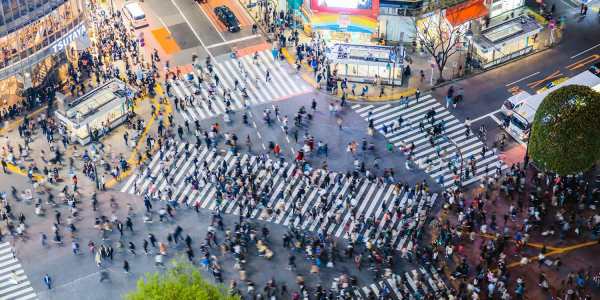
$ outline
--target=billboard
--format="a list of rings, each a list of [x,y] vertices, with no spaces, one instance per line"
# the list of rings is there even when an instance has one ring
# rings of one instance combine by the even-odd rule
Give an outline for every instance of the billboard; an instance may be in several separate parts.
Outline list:
[[[315,12],[336,13],[367,15],[373,17],[377,17],[379,13],[379,0],[311,0],[311,10]]]

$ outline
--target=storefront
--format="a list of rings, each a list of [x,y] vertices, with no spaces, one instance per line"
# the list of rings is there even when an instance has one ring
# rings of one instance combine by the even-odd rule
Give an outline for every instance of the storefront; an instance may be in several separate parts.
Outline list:
[[[310,1],[305,1],[300,10],[304,25],[305,32],[310,35],[317,34],[327,42],[349,43],[360,44],[372,44],[374,39],[378,39],[378,24],[377,17],[379,13],[379,0],[312,0]]]
[[[326,55],[328,59],[331,72],[335,73],[339,79],[345,78],[352,82],[371,83],[378,81],[383,84],[393,85],[401,85],[402,81],[402,70],[404,53],[404,49],[400,47],[379,46],[337,43],[328,47]]]
[[[20,100],[23,90],[41,85],[51,71],[66,60],[69,55],[69,49],[87,47],[87,29],[85,23],[84,6],[82,0],[65,0],[48,11],[43,10],[45,6],[36,7],[30,3],[31,15],[22,14],[16,19],[13,11],[13,16],[9,18],[6,8],[2,5],[3,10],[0,17],[0,81],[2,109]],[[22,19],[29,19],[26,23],[20,22]],[[38,11],[46,13],[40,17]]]
[[[113,79],[98,87],[92,90],[83,96],[71,101],[68,99],[59,97],[57,104],[58,108],[55,112],[55,116],[67,129],[72,139],[84,145],[104,135],[125,121],[130,110],[134,93],[133,89],[118,79]]]
[[[321,38],[328,42],[352,43],[363,44],[371,44],[374,37],[377,38],[377,20],[375,19],[364,16],[354,16],[342,14],[313,14],[310,19],[309,23],[305,27],[305,31],[309,32],[318,32]]]
[[[470,0],[449,8],[445,10],[444,15],[450,26],[454,28],[461,26],[467,27],[470,22],[481,18],[487,16],[489,12],[487,7],[485,5],[483,0]]]

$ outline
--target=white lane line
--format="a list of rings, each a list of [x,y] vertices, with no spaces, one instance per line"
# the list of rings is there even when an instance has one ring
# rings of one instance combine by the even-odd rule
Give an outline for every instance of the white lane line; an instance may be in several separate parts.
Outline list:
[[[161,17],[157,15],[157,17],[159,21],[163,26],[169,33],[170,35],[171,33],[171,32],[166,24]]]
[[[598,47],[600,47],[600,44],[598,44],[596,45],[591,47],[570,57],[571,59],[575,58],[592,50]]]
[[[256,35],[247,36],[231,40],[226,40],[223,42],[218,43],[207,46],[207,48],[212,48],[221,46],[229,44],[247,40],[261,37],[262,36],[258,34],[254,34]]]
[[[498,110],[490,112],[490,113],[483,115],[477,118],[471,120],[472,123],[473,121],[473,123],[481,120],[485,118],[495,114],[501,111],[499,108]]]
[[[202,6],[198,3],[197,4],[197,5],[200,9],[204,15],[209,21],[215,30],[219,35],[223,41],[227,41],[226,40],[215,23],[213,21],[204,10]],[[210,48],[210,45],[209,47],[206,48]]]
[[[202,46],[206,51],[211,58],[212,59],[214,60],[214,56],[212,54],[205,45],[203,41],[201,39],[199,35],[191,24],[188,19],[183,12],[180,7],[176,4],[175,0],[171,0],[171,1],[190,28],[194,35],[200,42]]]
[[[515,81],[507,84],[505,86],[507,87],[512,85],[529,78],[537,75],[541,73],[538,70],[538,72],[531,74]]]
[[[573,8],[577,7],[577,5],[573,6],[575,5],[569,1],[567,1],[561,0],[562,3],[571,8]]]

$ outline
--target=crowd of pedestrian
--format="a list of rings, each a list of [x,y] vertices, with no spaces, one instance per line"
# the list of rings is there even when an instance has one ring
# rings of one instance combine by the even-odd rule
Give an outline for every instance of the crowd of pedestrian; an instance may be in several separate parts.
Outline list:
[[[534,240],[552,241],[559,244],[569,241],[598,240],[600,232],[600,216],[595,210],[600,200],[600,191],[594,179],[586,178],[582,175],[566,177],[537,171],[527,162],[520,164],[514,164],[504,176],[491,176],[482,181],[481,185],[472,196],[458,190],[444,195],[446,204],[435,226],[431,247],[435,252],[436,264],[445,269],[457,286],[458,296],[464,299],[525,299],[527,294],[556,299],[592,299],[593,291],[598,288],[597,281],[598,269],[582,267],[565,275],[560,257],[546,257],[550,252],[549,242],[544,242],[541,248],[534,248],[534,252],[529,251],[528,244]],[[537,270],[537,282],[532,283],[525,272],[520,272],[512,268],[523,268]],[[536,293],[538,287],[542,292]]]

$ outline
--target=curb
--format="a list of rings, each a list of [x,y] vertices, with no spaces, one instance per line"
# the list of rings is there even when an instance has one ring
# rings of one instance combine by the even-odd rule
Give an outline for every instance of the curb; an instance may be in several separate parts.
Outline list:
[[[133,149],[127,161],[131,168],[121,173],[117,178],[112,178],[108,180],[105,184],[106,188],[111,188],[115,186],[125,179],[130,177],[136,168],[143,162],[149,158],[146,155],[142,154],[142,161],[136,161],[136,155],[143,144],[143,140],[147,135],[154,122],[158,119],[157,115],[153,115],[147,123],[145,128],[136,145]],[[156,96],[148,99],[157,106],[157,111],[160,111],[163,106]],[[164,95],[161,84],[157,84],[156,87],[157,96],[161,97]],[[172,113],[172,109],[169,102],[169,104],[165,106],[165,117]],[[150,151],[154,154],[157,149],[153,149]],[[158,147],[156,145],[154,148]]]
[[[457,82],[477,76],[493,70],[507,65],[518,61],[527,57],[542,53],[546,51],[554,48],[554,46],[550,46],[552,47],[547,47],[543,49],[531,52],[522,56],[516,58],[512,60],[507,61],[491,67],[483,71],[475,73],[471,73],[462,77],[450,80],[447,80],[441,83],[437,84],[430,88],[423,91],[433,91],[437,88],[443,87],[449,84],[457,83]],[[558,46],[558,43],[553,44]]]
[[[370,99],[368,95],[366,98],[360,98],[360,96],[349,96],[347,100],[348,102],[358,104],[379,104],[394,103],[400,101],[399,97],[406,96],[410,96],[415,94],[416,88],[407,88],[406,90],[390,95],[383,96],[388,100]],[[340,93],[333,95],[322,90],[320,85],[308,74],[303,72],[300,75],[304,80],[314,88],[315,88],[317,92],[323,95],[333,98],[337,97],[341,97]],[[289,52],[287,48],[282,48],[281,51],[289,65],[293,65],[295,62],[293,56]],[[305,62],[303,67],[310,67]]]

